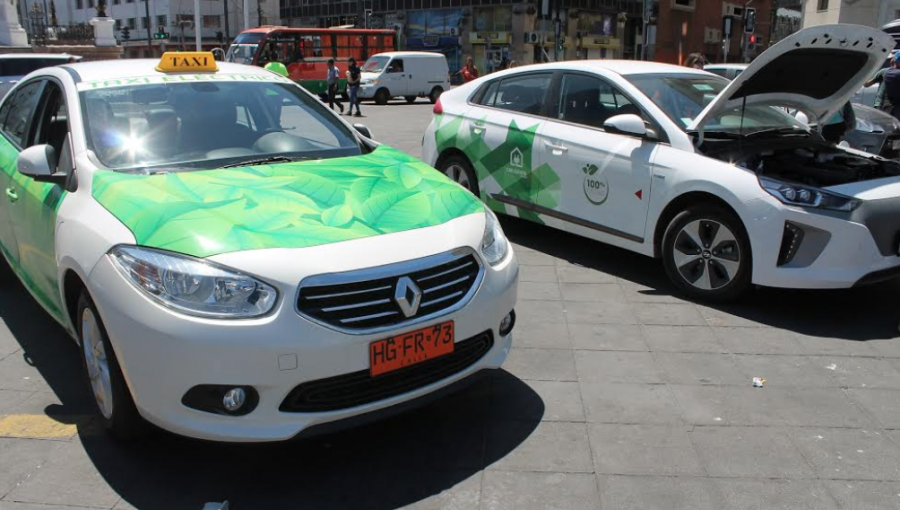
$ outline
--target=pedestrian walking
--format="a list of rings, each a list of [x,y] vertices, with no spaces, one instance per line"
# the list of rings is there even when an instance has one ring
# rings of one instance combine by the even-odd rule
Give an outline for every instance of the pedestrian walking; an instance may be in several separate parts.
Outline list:
[[[360,86],[361,74],[361,70],[358,66],[354,58],[350,58],[348,62],[347,80],[349,97],[349,102],[350,100],[348,115],[353,115],[354,104],[356,107],[356,117],[362,117],[360,106],[360,102],[358,94]]]
[[[896,53],[893,58],[893,67],[883,74],[884,89],[884,95],[882,105],[882,110],[892,114],[896,118],[900,119],[900,66],[900,53]]]
[[[344,108],[337,97],[339,84],[340,72],[333,59],[330,59],[326,62],[328,67],[326,80],[328,100],[329,107],[333,110],[336,104],[342,115],[344,111]]]
[[[704,66],[707,62],[704,56],[700,53],[691,53],[687,58],[683,66],[702,70]]]
[[[462,76],[465,83],[471,82],[479,77],[479,73],[477,68],[474,64],[473,57],[468,57],[465,65],[461,71],[459,72]]]

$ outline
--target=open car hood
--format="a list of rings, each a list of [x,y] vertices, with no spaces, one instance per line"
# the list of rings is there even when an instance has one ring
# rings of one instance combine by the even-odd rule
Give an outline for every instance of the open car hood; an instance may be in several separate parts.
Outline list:
[[[708,122],[725,112],[744,105],[763,104],[796,108],[806,113],[812,121],[816,119],[819,125],[824,125],[880,67],[895,45],[891,35],[874,28],[855,25],[840,24],[810,27],[785,38],[763,53],[754,61],[714,99],[688,127],[689,131],[702,131]]]

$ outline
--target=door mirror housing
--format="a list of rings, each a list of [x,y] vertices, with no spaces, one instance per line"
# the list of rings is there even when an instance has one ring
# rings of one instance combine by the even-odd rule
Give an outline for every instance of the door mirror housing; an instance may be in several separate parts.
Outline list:
[[[48,182],[63,185],[66,181],[67,175],[55,172],[58,163],[56,151],[52,146],[45,144],[28,147],[21,152],[17,160],[17,169],[19,173],[40,182]]]
[[[360,134],[366,138],[371,139],[373,138],[372,134],[368,127],[363,124],[357,123],[358,124],[353,124],[353,128]]]
[[[643,120],[640,116],[633,114],[624,114],[611,117],[606,120],[603,125],[604,130],[611,133],[622,134],[643,137],[648,136],[648,130]]]

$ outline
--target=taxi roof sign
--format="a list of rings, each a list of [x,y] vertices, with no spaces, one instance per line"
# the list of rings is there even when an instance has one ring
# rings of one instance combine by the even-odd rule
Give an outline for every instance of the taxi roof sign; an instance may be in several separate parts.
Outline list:
[[[155,70],[161,72],[186,72],[209,71],[218,71],[218,66],[213,54],[210,52],[165,52],[162,56]]]

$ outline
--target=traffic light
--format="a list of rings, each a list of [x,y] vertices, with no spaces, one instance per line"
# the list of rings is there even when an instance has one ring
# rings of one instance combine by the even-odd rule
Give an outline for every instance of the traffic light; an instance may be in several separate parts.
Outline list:
[[[169,35],[166,31],[165,26],[159,25],[157,28],[156,32],[152,34],[152,40],[169,40]]]
[[[753,34],[751,34],[748,40],[749,44],[753,45],[757,43],[757,36]]]
[[[131,37],[130,32],[130,27],[126,26],[121,29],[121,37],[123,41],[129,41]]]
[[[744,26],[744,31],[748,34],[752,34],[755,30],[756,8],[747,8],[745,13]]]

